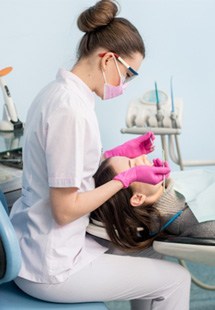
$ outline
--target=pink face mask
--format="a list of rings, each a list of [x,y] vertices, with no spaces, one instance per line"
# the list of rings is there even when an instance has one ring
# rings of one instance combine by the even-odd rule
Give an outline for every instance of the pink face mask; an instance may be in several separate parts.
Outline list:
[[[113,98],[121,95],[122,93],[123,95],[124,90],[127,86],[127,83],[124,83],[125,79],[120,72],[118,65],[114,56],[113,54],[113,57],[120,77],[120,82],[118,86],[115,86],[107,83],[107,80],[104,71],[102,71],[105,83],[104,82],[104,87],[103,100],[105,100]]]

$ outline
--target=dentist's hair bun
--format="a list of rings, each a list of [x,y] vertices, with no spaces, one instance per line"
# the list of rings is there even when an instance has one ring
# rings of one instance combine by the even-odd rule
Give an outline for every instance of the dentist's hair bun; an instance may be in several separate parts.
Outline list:
[[[97,30],[99,28],[104,27],[111,23],[117,14],[118,12],[118,6],[116,2],[111,0],[102,0],[97,2],[94,6],[92,6],[81,13],[77,21],[78,28],[83,32],[87,33],[90,32]]]

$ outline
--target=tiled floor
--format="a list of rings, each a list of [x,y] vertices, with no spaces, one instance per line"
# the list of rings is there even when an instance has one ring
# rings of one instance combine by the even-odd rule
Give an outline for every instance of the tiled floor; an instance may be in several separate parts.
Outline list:
[[[191,292],[191,304],[190,309],[193,310],[214,310],[215,308],[215,290],[207,290],[200,288],[192,283]],[[198,278],[198,279],[207,284],[215,287],[215,267],[210,267],[205,265],[201,265],[193,264],[189,263],[188,265],[190,270],[192,274]]]

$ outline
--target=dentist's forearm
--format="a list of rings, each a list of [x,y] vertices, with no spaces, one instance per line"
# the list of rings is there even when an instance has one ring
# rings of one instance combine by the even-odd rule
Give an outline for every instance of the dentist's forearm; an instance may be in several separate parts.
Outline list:
[[[115,180],[111,180],[105,184],[93,190],[86,192],[78,192],[76,188],[50,188],[50,196],[53,215],[56,222],[60,225],[65,225],[93,211],[96,209],[115,194],[123,188],[123,184],[119,181]]]

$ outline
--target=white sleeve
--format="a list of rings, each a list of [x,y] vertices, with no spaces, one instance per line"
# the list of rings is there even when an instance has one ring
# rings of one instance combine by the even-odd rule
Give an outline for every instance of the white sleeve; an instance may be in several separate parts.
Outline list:
[[[48,176],[48,182],[50,187],[75,187],[80,188],[81,181],[83,177],[83,167],[85,137],[86,120],[84,119],[83,114],[71,107],[63,106],[52,114],[48,121],[46,136],[46,149],[45,147]]]

